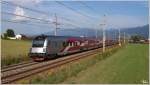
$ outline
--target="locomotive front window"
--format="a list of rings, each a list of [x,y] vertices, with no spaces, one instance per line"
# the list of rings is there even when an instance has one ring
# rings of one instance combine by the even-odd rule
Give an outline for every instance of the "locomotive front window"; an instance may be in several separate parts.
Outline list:
[[[44,45],[44,40],[34,40],[32,46],[33,47],[43,47]]]

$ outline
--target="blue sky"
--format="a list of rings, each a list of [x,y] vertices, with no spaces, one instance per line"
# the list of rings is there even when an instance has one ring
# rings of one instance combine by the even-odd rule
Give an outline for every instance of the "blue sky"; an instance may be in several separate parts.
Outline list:
[[[54,16],[55,12],[58,17],[58,21],[60,24],[58,27],[62,29],[75,29],[82,28],[99,29],[101,28],[99,24],[102,23],[103,19],[103,15],[106,14],[106,27],[107,29],[112,28],[124,28],[142,26],[148,24],[149,13],[148,10],[149,10],[148,5],[148,1],[64,1],[58,2],[46,0],[5,0],[10,3],[9,4],[3,3],[1,8],[2,16],[2,20],[7,20],[7,21],[2,21],[2,28],[1,32],[3,33],[7,30],[6,29],[10,28],[15,30],[16,34],[36,34],[43,33],[51,31],[53,31],[55,26],[52,22],[54,21]],[[42,19],[50,21],[49,23],[45,24],[45,22],[29,19],[28,18],[11,15],[2,12],[4,12],[11,13],[19,15],[25,16]],[[11,3],[16,4],[32,9],[43,11],[45,13],[39,13],[31,11],[15,5],[11,5]],[[9,20],[10,21],[16,22],[18,23],[6,22]],[[69,25],[72,24],[74,25]]]

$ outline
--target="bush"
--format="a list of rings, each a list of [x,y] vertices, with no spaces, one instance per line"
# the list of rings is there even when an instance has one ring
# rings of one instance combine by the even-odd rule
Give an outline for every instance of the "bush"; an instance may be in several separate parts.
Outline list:
[[[1,60],[1,64],[2,66],[6,66],[14,64],[21,63],[23,61],[29,61],[29,57],[24,56],[26,55],[22,56],[19,55],[19,56],[14,57],[16,58],[9,56],[6,58],[2,58]]]

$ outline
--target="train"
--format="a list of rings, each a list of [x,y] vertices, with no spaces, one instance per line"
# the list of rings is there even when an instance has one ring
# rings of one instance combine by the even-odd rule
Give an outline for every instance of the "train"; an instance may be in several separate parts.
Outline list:
[[[40,35],[36,37],[32,40],[32,47],[30,49],[29,53],[29,57],[33,59],[35,61],[44,61],[44,60],[59,56],[70,54],[78,52],[85,51],[93,49],[100,48],[104,45],[102,45],[102,40],[93,38],[85,37],[79,37],[63,36],[56,36],[44,35]],[[117,42],[113,40],[106,40],[106,46],[108,46],[116,44]]]

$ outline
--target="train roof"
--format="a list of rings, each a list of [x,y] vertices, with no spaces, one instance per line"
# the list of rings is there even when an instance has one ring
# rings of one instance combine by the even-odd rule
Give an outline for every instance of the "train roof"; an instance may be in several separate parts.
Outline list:
[[[60,40],[64,40],[69,39],[71,41],[77,40],[81,40],[82,38],[81,37],[77,37],[67,36],[57,36],[45,35],[41,35],[36,37],[35,36],[35,40],[41,40],[39,39],[43,40],[41,39],[46,39],[46,38],[51,40],[52,39],[56,40],[59,39]]]
[[[94,38],[86,37],[80,37],[68,36],[60,36],[46,35],[40,35],[36,37],[33,39],[38,40],[42,39],[41,40],[45,39],[52,40],[60,40],[65,41],[63,40],[71,42],[78,41],[83,41],[83,39],[84,38],[84,40],[96,40]]]

